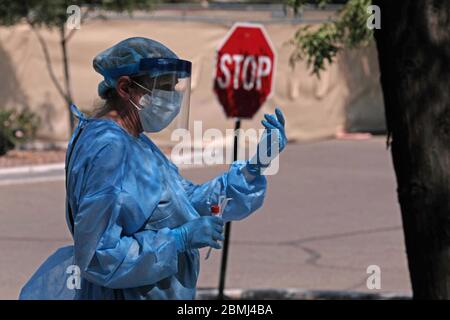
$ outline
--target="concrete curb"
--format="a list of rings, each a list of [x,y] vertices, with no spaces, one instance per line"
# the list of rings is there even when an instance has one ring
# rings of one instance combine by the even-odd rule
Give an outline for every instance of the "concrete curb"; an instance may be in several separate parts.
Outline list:
[[[0,178],[2,175],[21,174],[42,173],[43,173],[56,170],[60,170],[65,168],[65,163],[61,162],[62,163],[56,163],[41,165],[32,165],[20,166],[14,167],[0,168]]]
[[[45,173],[57,170],[65,170],[65,163],[61,162],[59,163],[54,163],[42,165],[31,165],[19,166],[0,168],[0,180],[4,176],[8,175],[17,174]],[[190,165],[177,164],[179,169],[195,169],[209,167],[206,165],[188,164]]]
[[[19,185],[23,184],[40,183],[51,182],[60,181],[64,181],[65,177],[64,175],[57,175],[59,176],[41,177],[36,177],[17,179],[18,178],[12,179],[0,179],[0,187],[5,186]]]
[[[406,294],[400,293],[373,293],[353,291],[315,290],[309,290],[294,288],[285,288],[281,289],[226,289],[225,292],[226,299],[233,300],[410,300],[412,297]],[[197,291],[197,295],[196,299],[201,300],[213,300],[217,299],[218,289],[208,288],[199,288]]]

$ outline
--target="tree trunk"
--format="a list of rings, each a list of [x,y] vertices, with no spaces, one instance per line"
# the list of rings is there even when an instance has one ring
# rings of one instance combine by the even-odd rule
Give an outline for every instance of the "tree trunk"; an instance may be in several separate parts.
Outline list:
[[[62,54],[63,59],[64,75],[66,98],[67,107],[69,112],[70,134],[71,135],[73,131],[75,126],[75,122],[73,114],[71,112],[70,107],[73,102],[71,88],[68,57],[67,50],[67,44],[65,32],[65,26],[63,23],[60,27],[60,34]]]
[[[401,209],[408,262],[413,292],[415,299],[450,299],[450,124],[450,0],[375,0],[374,4],[381,8],[381,29],[375,31],[388,131],[392,139],[391,148],[398,188],[397,192]]]

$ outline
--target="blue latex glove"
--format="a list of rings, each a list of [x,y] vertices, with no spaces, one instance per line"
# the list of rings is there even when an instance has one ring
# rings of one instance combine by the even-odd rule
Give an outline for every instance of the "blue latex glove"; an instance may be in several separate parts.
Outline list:
[[[190,221],[179,227],[172,230],[176,240],[177,252],[183,252],[190,249],[196,249],[208,246],[218,249],[221,249],[221,245],[217,241],[224,241],[224,236],[222,235],[224,223],[222,217],[212,216],[204,216]]]
[[[258,145],[256,155],[252,158],[247,166],[250,172],[255,174],[259,173],[261,168],[265,168],[269,166],[271,161],[277,157],[281,151],[283,151],[287,143],[287,139],[285,131],[285,120],[282,111],[278,108],[276,108],[275,115],[269,114],[264,115],[265,120],[260,121],[266,129]],[[274,148],[274,139],[278,137],[278,148]],[[265,154],[265,157],[261,158],[261,154]]]

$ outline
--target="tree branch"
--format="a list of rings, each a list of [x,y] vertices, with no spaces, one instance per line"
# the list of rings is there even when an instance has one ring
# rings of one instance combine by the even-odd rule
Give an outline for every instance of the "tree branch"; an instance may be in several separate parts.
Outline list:
[[[37,29],[32,23],[28,22],[32,30],[35,34],[39,42],[44,54],[45,59],[48,72],[52,81],[56,88],[58,92],[63,98],[66,101],[68,101],[68,97],[59,83],[59,82],[54,72],[51,60],[49,53],[48,47],[45,41],[42,36]]]

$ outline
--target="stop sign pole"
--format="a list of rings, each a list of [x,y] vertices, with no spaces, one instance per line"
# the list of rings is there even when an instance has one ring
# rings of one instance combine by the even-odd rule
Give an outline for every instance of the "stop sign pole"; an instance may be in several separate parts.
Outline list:
[[[272,91],[272,85],[274,77],[275,51],[262,25],[258,24],[235,23],[218,49],[214,80],[214,91],[228,118],[236,118],[235,123],[233,157],[233,161],[237,161],[238,155],[239,131],[241,124],[241,119],[251,119],[270,95]],[[225,224],[225,236],[223,248],[220,275],[218,299],[225,299],[224,292],[231,226],[231,221]]]
[[[231,222],[227,222],[225,225],[225,229],[224,240],[222,255],[220,275],[219,282],[218,299],[221,300],[225,299],[224,292],[226,274],[227,262],[229,246],[229,242],[231,229]],[[238,147],[239,139],[239,131],[241,124],[241,119],[236,117],[235,123],[234,136],[233,157],[233,161],[237,160]]]

